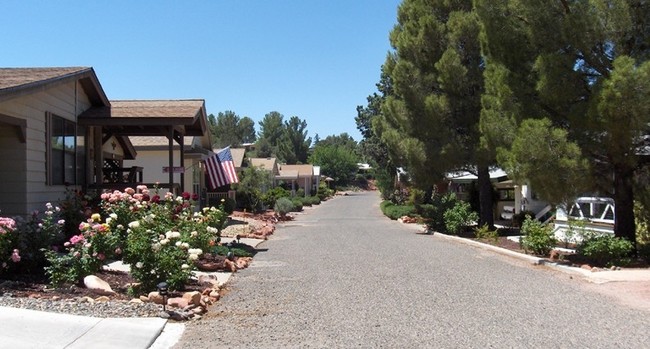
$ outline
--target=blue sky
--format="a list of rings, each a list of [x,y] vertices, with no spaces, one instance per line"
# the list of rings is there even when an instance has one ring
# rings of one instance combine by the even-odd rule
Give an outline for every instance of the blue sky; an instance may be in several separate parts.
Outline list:
[[[399,0],[291,0],[135,1],[1,1],[0,42],[0,67],[89,66],[94,68],[109,99],[174,99],[197,98],[205,99],[207,112],[214,114],[230,109],[240,116],[250,116],[257,124],[269,111],[278,111],[288,118],[295,115],[307,121],[308,137],[317,134],[321,137],[347,132],[359,142],[360,136],[354,121],[357,105],[366,105],[366,97],[376,91],[381,66],[390,48],[388,36],[395,23]]]

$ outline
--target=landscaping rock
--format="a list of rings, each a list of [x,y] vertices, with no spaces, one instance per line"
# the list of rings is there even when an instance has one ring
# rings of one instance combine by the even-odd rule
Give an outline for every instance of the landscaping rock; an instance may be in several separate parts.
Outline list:
[[[167,299],[167,305],[173,307],[182,309],[187,307],[189,304],[189,300],[181,297],[176,297],[172,298]]]
[[[233,273],[237,271],[237,267],[235,263],[227,259],[225,260],[224,261],[224,266],[227,271],[233,272]]]
[[[162,305],[164,304],[164,300],[163,296],[158,293],[160,292],[155,291],[148,293],[148,301],[153,303]]]
[[[96,297],[95,302],[106,302],[110,301],[110,298],[106,296],[101,296],[97,298]]]
[[[197,291],[192,291],[194,292],[187,292],[183,294],[182,298],[186,299],[190,305],[199,306],[201,301],[201,295],[202,294]]]
[[[111,295],[115,294],[110,285],[106,282],[100,278],[94,275],[89,275],[84,278],[84,283],[85,287],[100,295]]]

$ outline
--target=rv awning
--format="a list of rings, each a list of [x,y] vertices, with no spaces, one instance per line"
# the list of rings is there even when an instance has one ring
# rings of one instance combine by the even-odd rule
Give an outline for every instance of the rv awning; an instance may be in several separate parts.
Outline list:
[[[470,183],[477,180],[478,178],[477,176],[467,171],[459,171],[457,172],[453,172],[446,175],[447,179],[451,180],[452,182],[461,184],[466,183]],[[497,169],[490,170],[490,180],[493,182],[499,182],[507,179],[507,173],[499,168],[495,168]]]

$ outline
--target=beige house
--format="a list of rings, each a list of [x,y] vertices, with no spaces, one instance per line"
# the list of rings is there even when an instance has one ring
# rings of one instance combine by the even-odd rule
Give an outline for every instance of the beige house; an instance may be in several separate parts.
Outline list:
[[[310,196],[317,191],[317,187],[315,187],[316,181],[314,173],[314,166],[310,164],[291,165],[282,164],[278,165],[279,175],[275,175],[275,183],[282,181],[287,183],[291,183],[292,193],[295,193],[298,188],[302,188],[305,192],[305,196]]]
[[[274,177],[280,174],[278,167],[277,160],[276,158],[250,158],[249,163],[251,167],[255,167],[270,171]]]
[[[160,187],[175,191],[190,190],[195,182],[186,179],[180,168],[192,167],[204,148],[210,148],[204,100],[109,101],[93,69],[89,67],[63,68],[0,68],[0,152],[4,159],[4,165],[0,172],[0,214],[4,216],[26,215],[35,210],[43,210],[47,202],[55,203],[65,198],[67,189],[79,189],[85,191],[122,189],[143,184],[150,186],[159,181]],[[130,136],[158,138],[150,143],[160,143],[160,139],[165,139],[167,151],[155,156],[163,159],[156,166],[157,172],[167,165],[171,169],[166,176],[156,177],[146,154],[142,162],[134,161],[138,155],[130,140]],[[143,152],[154,151],[145,147]],[[185,145],[180,152],[180,144]],[[198,176],[201,184],[203,176]]]
[[[25,215],[35,210],[43,210],[47,202],[57,202],[65,197],[67,188],[83,188],[90,184],[102,182],[101,164],[103,159],[131,159],[136,155],[128,139],[120,134],[103,134],[101,127],[94,125],[80,125],[83,113],[96,108],[110,108],[110,103],[103,90],[93,69],[88,67],[66,68],[0,68],[0,153],[4,163],[0,171],[0,214],[4,216]]]

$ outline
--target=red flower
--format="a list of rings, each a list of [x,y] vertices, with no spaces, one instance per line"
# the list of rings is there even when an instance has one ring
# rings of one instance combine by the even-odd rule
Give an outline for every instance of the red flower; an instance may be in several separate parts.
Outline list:
[[[160,201],[160,197],[159,195],[155,195],[151,198],[151,202],[155,203],[159,203]]]
[[[192,200],[194,201],[198,201],[199,197],[199,196],[197,193],[193,193],[192,196]]]

